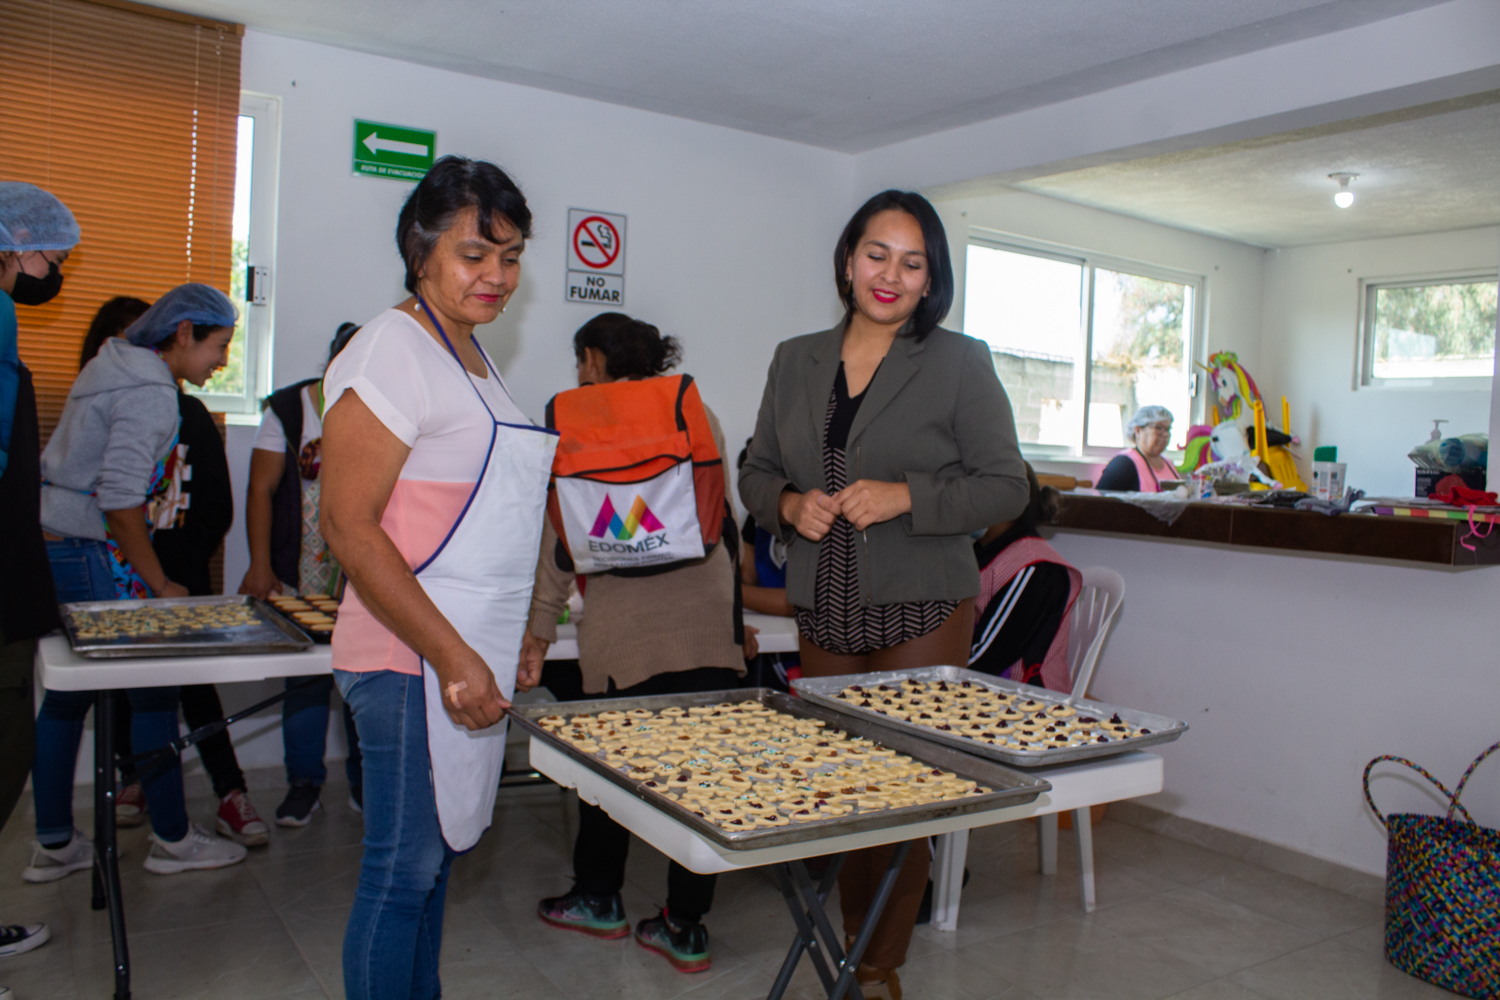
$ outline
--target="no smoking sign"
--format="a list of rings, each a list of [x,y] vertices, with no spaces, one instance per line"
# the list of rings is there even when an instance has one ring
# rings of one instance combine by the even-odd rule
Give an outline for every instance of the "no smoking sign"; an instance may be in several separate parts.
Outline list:
[[[620,307],[624,302],[626,216],[589,210],[570,209],[568,215],[568,253],[566,283],[566,300],[572,302]]]

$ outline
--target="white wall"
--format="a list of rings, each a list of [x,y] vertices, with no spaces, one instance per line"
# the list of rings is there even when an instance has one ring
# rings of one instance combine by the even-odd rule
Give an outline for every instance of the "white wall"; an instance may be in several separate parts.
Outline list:
[[[571,334],[600,308],[564,302],[566,209],[584,206],[628,215],[626,311],[654,323],[684,343],[684,370],[696,376],[707,404],[720,415],[732,451],[749,435],[772,350],[781,339],[829,326],[839,313],[827,262],[852,201],[852,157],[738,131],[251,31],[244,41],[242,87],[283,99],[275,302],[274,384],[283,385],[318,373],[334,330],[344,320],[363,322],[406,296],[393,236],[398,209],[412,185],[350,174],[351,124],[356,117],[436,129],[439,151],[489,159],[513,173],[533,209],[535,237],[526,252],[521,286],[503,318],[478,332],[524,410],[538,420],[550,395],[574,384]],[[225,576],[236,585],[247,563],[241,524],[232,529]],[[231,429],[231,464],[248,451],[247,429]]]
[[[1500,680],[1491,651],[1500,646],[1500,621],[1494,613],[1495,568],[1449,570],[1060,531],[1052,543],[1077,566],[1106,565],[1124,574],[1126,599],[1102,658],[1091,692],[1102,700],[1150,709],[1189,722],[1191,731],[1161,751],[1166,760],[1164,792],[1142,800],[1148,805],[1372,873],[1384,873],[1386,839],[1364,805],[1359,776],[1374,756],[1391,752],[1415,760],[1452,787],[1472,758],[1497,738]],[[1500,823],[1500,769],[1493,760],[1476,772],[1464,799],[1477,821],[1493,827]],[[1384,778],[1375,784],[1376,800],[1383,810],[1434,812],[1434,800],[1412,783]]]
[[[565,232],[568,207],[608,210],[628,215],[625,311],[654,323],[683,342],[684,364],[723,423],[732,459],[751,431],[772,349],[782,339],[830,326],[839,313],[829,267],[834,242],[852,206],[852,157],[752,134],[248,30],[243,45],[242,88],[283,99],[275,300],[274,384],[283,385],[319,373],[332,333],[343,320],[362,322],[405,297],[393,232],[409,183],[351,175],[350,152],[355,117],[437,130],[439,152],[491,159],[513,174],[533,208],[535,237],[525,253],[522,285],[502,319],[478,332],[524,410],[538,421],[550,396],[574,384],[571,334],[600,308],[564,302]],[[225,585],[233,592],[249,563],[241,514],[253,427],[231,427],[228,451],[237,499],[237,519],[227,541]],[[245,767],[280,763],[279,733],[272,730],[239,748]],[[225,690],[225,703],[246,704],[263,695],[261,685]]]
[[[706,402],[725,415],[730,440],[746,437],[772,347],[781,339],[822,327],[836,314],[827,258],[849,209],[852,163],[845,155],[728,129],[251,31],[244,42],[242,88],[283,98],[276,290],[275,383],[281,385],[316,373],[339,321],[364,321],[406,296],[392,232],[411,184],[350,174],[351,125],[355,117],[436,129],[438,152],[491,159],[511,173],[526,194],[536,222],[520,288],[503,318],[479,332],[527,414],[540,418],[546,399],[574,382],[571,334],[599,308],[564,303],[565,217],[570,206],[628,214],[626,309],[684,341],[684,368],[699,379]]]
[[[1448,419],[1443,433],[1487,432],[1490,422],[1490,391],[1355,387],[1360,302],[1359,281],[1444,274],[1480,268],[1495,269],[1500,259],[1500,228],[1491,228],[1294,248],[1266,254],[1261,366],[1251,369],[1268,401],[1288,395],[1294,429],[1303,440],[1302,452],[1310,459],[1313,446],[1329,444],[1339,447],[1339,460],[1348,463],[1348,483],[1373,495],[1411,496],[1414,490],[1414,466],[1406,456],[1412,447],[1426,440],[1434,418]]]

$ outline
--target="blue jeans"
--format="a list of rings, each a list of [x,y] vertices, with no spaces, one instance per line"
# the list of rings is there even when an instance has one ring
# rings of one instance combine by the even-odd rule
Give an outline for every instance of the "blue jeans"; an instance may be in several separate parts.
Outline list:
[[[365,835],[360,877],[343,945],[345,992],[348,1000],[430,1000],[441,995],[438,968],[447,880],[453,856],[441,834],[430,768],[422,677],[387,671],[357,673],[335,670],[333,676],[346,703],[352,708],[363,758]]]
[[[329,701],[334,685],[333,677],[322,677],[288,694],[283,703],[283,723],[282,727],[286,773],[289,785],[321,785],[326,781],[327,771],[324,762],[330,708]],[[346,703],[343,708],[344,729],[349,752],[345,762],[346,775],[351,789],[359,789],[362,782],[362,766],[357,734],[350,708]],[[302,676],[285,680],[288,689],[306,681]]]
[[[94,691],[47,691],[36,723],[36,747],[32,775],[38,840],[45,844],[69,840],[74,828],[72,802],[75,766],[85,717],[95,701]],[[77,538],[46,542],[59,603],[116,599],[115,585],[109,562],[112,558],[103,542]],[[178,736],[178,688],[172,687],[134,689],[125,692],[132,706],[131,741],[137,754],[165,746]],[[154,832],[166,841],[178,841],[188,833],[189,823],[185,806],[180,763],[167,767],[156,767],[141,777]]]

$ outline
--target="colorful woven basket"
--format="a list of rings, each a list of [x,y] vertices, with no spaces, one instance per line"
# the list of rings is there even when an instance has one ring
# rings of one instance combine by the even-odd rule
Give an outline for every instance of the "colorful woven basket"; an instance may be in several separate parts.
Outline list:
[[[1364,792],[1371,809],[1386,828],[1389,838],[1387,869],[1385,955],[1392,964],[1411,975],[1467,997],[1500,1000],[1500,832],[1478,825],[1459,801],[1465,786],[1478,764],[1500,748],[1497,742],[1476,758],[1452,793],[1428,771],[1401,757],[1386,755],[1373,759],[1364,771]],[[1381,816],[1370,794],[1370,771],[1381,761],[1394,761],[1417,771],[1441,791],[1450,803],[1446,817],[1407,813]]]

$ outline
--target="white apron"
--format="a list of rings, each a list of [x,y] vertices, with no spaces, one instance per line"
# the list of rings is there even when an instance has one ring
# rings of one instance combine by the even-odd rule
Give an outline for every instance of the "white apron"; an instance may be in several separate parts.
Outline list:
[[[490,668],[504,697],[514,696],[519,653],[528,617],[557,433],[542,428],[499,422],[475,385],[474,389],[494,430],[486,459],[470,498],[438,550],[414,571],[418,581],[436,606]],[[428,747],[438,816],[445,842],[457,853],[471,849],[489,827],[503,765],[507,720],[475,733],[452,721],[444,706],[444,696],[435,671],[423,660]],[[424,302],[423,307],[462,369],[461,359]],[[504,391],[499,374],[481,349],[492,376]]]

